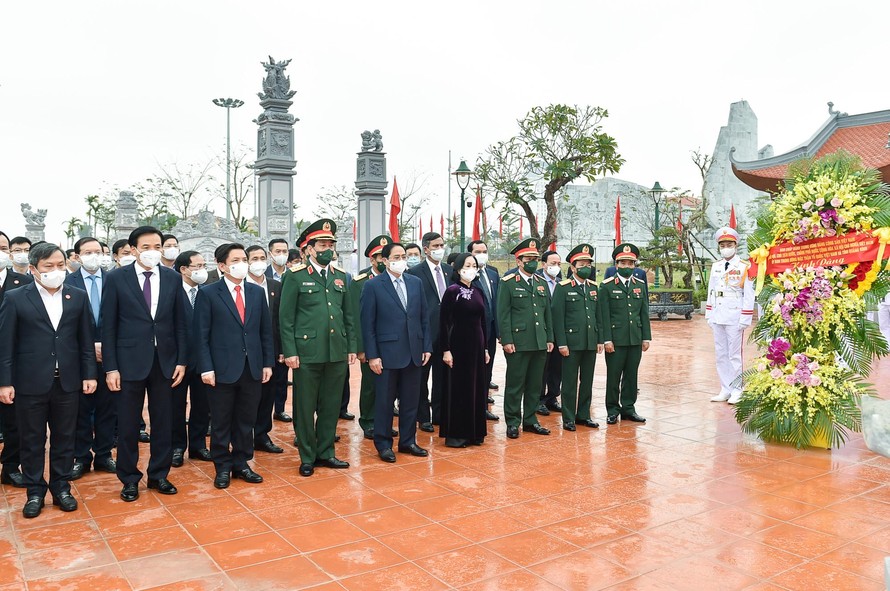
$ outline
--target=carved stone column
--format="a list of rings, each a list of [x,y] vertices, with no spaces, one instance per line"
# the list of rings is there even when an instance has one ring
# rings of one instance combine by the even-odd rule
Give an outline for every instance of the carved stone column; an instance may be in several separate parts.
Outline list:
[[[127,239],[132,231],[137,228],[138,220],[138,203],[132,191],[119,191],[119,197],[115,204],[115,217],[114,240]]]
[[[363,142],[362,151],[358,153],[355,185],[358,203],[357,222],[357,235],[358,267],[363,268],[369,264],[367,258],[363,256],[364,249],[371,239],[386,232],[386,204],[387,182],[386,161],[385,154],[382,150],[382,141],[378,141],[375,145],[367,140]],[[363,137],[372,135],[365,131]],[[377,135],[379,140],[379,131]]]

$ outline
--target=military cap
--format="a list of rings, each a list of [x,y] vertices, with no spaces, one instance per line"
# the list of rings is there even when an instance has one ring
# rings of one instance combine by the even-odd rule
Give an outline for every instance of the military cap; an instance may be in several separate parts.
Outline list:
[[[322,239],[336,241],[336,224],[332,219],[323,218],[314,222],[304,230],[303,238],[306,243],[312,240],[317,240]]]
[[[717,230],[715,234],[715,240],[718,244],[722,241],[733,241],[738,243],[739,239],[738,232],[732,228],[728,227],[722,227]]]
[[[521,242],[511,250],[511,253],[517,257],[532,255],[539,257],[540,255],[538,249],[538,240],[534,238],[529,238]]]
[[[380,235],[370,241],[364,252],[364,256],[368,258],[380,254],[384,246],[385,246],[391,242],[391,238],[387,235]]]
[[[640,252],[637,246],[630,243],[622,243],[615,247],[612,253],[612,257],[614,261],[623,260],[631,260],[635,261],[639,259]]]
[[[578,245],[570,251],[567,257],[567,262],[573,265],[575,261],[582,260],[586,260],[593,261],[593,247],[589,244],[583,243]]]

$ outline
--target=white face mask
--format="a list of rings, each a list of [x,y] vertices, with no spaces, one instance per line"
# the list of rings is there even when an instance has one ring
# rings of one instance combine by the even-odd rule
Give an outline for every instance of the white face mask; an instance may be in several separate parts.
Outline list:
[[[558,276],[560,272],[560,267],[557,265],[553,265],[551,266],[547,266],[546,269],[546,273],[550,276],[554,278]]]
[[[81,269],[81,262],[72,260],[71,259],[68,263],[68,264],[72,272],[75,272]]]
[[[9,265],[10,259],[9,253],[5,251],[0,251],[0,270],[5,269]]]
[[[734,257],[737,249],[734,247],[725,247],[720,249],[721,256],[725,259],[730,259]]]
[[[257,261],[249,264],[249,270],[250,274],[257,277],[263,275],[268,267],[268,264],[264,261]]]
[[[479,266],[484,266],[487,264],[488,260],[488,253],[486,252],[487,253],[482,253],[474,255]]]
[[[248,263],[244,262],[240,262],[229,265],[229,273],[233,278],[238,279],[243,279],[247,276],[249,269]]]
[[[56,270],[46,273],[40,273],[40,282],[46,289],[57,289],[63,284],[66,274],[64,270]]]
[[[114,268],[114,262],[113,258],[109,255],[104,254],[99,256],[99,264],[103,270],[108,271]]]
[[[180,249],[177,247],[168,247],[163,250],[163,257],[167,260],[171,261],[176,259],[180,253]]]
[[[94,272],[99,269],[101,265],[100,258],[100,254],[86,254],[80,256],[83,268],[90,272]]]
[[[19,266],[25,266],[29,264],[29,253],[13,253],[12,259],[15,264]]]
[[[444,256],[445,252],[446,251],[442,248],[430,251],[430,257],[436,262],[441,261]]]
[[[193,282],[199,285],[201,285],[205,283],[208,277],[208,273],[206,269],[201,269],[197,270],[192,270],[190,277]]]
[[[132,264],[136,261],[136,257],[132,255],[127,255],[120,257],[120,258],[119,262],[121,267],[126,266]]]
[[[271,257],[274,264],[280,267],[285,266],[287,262],[288,254],[284,253],[286,254],[275,255]]]
[[[400,275],[406,271],[407,267],[407,261],[403,260],[396,260],[398,261],[393,261],[389,263],[389,267],[390,271],[396,274]]]
[[[141,264],[147,268],[151,268],[155,267],[160,263],[161,257],[161,252],[157,250],[148,250],[142,251],[139,255],[139,260]]]
[[[476,269],[468,268],[464,268],[459,271],[460,276],[464,281],[471,282],[477,277],[478,273]]]

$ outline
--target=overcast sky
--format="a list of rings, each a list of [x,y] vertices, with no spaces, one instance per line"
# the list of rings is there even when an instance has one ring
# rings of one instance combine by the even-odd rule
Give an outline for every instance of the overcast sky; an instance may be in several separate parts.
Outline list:
[[[241,98],[246,106],[232,112],[232,143],[254,147],[264,59],[288,59],[294,104],[297,169],[294,192],[302,218],[310,218],[316,194],[329,185],[352,185],[362,129],[381,129],[391,177],[429,174],[429,188],[437,196],[427,213],[446,211],[448,151],[471,162],[489,144],[515,134],[515,121],[534,106],[559,102],[598,105],[610,110],[604,129],[615,137],[626,164],[617,176],[646,185],[701,189],[689,152],[699,146],[710,153],[732,102],[746,98],[759,118],[759,145],[771,143],[779,155],[804,141],[827,119],[827,100],[851,114],[890,108],[890,88],[884,72],[890,2],[762,1],[626,1],[392,2],[252,2],[182,0],[173,2],[18,2],[4,5],[0,37],[0,155],[3,171],[1,228],[11,235],[25,232],[19,203],[48,209],[47,239],[63,242],[63,221],[85,212],[84,196],[111,186],[125,188],[156,172],[158,163],[205,162],[224,150],[225,112],[210,102],[215,96]],[[211,205],[223,216],[223,200]]]

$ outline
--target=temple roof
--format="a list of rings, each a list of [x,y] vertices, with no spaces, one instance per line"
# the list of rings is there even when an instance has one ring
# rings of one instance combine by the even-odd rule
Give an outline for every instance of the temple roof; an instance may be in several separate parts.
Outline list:
[[[736,161],[733,154],[734,148],[729,153],[733,171],[737,178],[754,189],[770,192],[776,191],[785,178],[789,164],[802,158],[812,157],[818,158],[841,149],[845,150],[860,157],[865,166],[879,169],[885,182],[890,181],[890,120],[890,110],[853,115],[833,111],[829,103],[831,116],[807,142],[784,154],[749,162]]]

